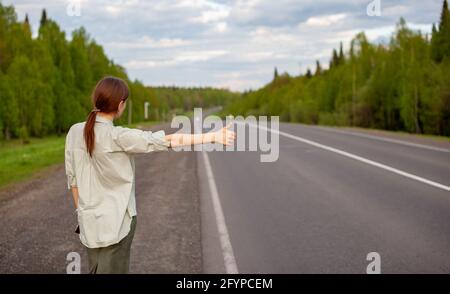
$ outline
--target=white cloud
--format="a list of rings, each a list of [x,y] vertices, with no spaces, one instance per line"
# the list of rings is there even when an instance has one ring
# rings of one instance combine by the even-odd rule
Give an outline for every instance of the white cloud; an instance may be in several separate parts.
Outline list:
[[[404,5],[392,5],[394,6],[383,7],[382,11],[382,15],[385,16],[391,16],[406,15],[410,10],[411,5],[408,6]]]
[[[111,5],[107,5],[105,8],[105,10],[109,13],[114,16],[117,16],[121,11],[120,7]]]
[[[299,36],[296,35],[286,31],[287,30],[279,29],[275,29],[264,27],[259,27],[254,30],[255,31],[250,32],[250,36],[254,39],[252,41],[265,43],[270,42],[284,42],[288,43],[293,42],[297,40],[299,40]]]
[[[256,6],[262,2],[261,0],[238,0],[233,6],[232,13],[234,17],[238,20],[243,21],[248,21],[253,19],[258,15],[257,13]]]
[[[248,62],[258,62],[264,60],[270,59],[274,56],[274,52],[264,51],[260,51],[262,52],[251,52],[240,55],[240,60],[244,60]]]
[[[172,2],[175,2],[174,7],[185,8],[192,8],[196,9],[207,8],[214,8],[221,7],[222,5],[216,2],[208,0],[179,0],[175,1]],[[164,1],[169,3],[172,1]]]
[[[226,55],[228,52],[224,50],[208,50],[206,51],[200,51],[184,52],[176,57],[175,60],[179,62],[188,62],[205,61]]]
[[[315,16],[308,18],[306,22],[300,24],[301,26],[314,27],[326,27],[337,23],[346,18],[347,15],[344,13],[339,13],[341,14],[336,14],[320,16]]]
[[[217,32],[222,33],[226,31],[227,31],[228,26],[226,22],[220,22],[216,24],[214,30]]]
[[[208,50],[206,51],[190,51],[183,52],[172,58],[165,59],[159,60],[141,60],[133,59],[129,61],[125,64],[126,67],[132,69],[137,69],[150,68],[161,67],[174,66],[186,63],[190,63],[203,62],[211,60],[227,54],[229,52],[222,50]]]
[[[191,18],[191,21],[195,22],[204,23],[208,23],[213,22],[222,21],[228,17],[230,12],[228,8],[224,7],[215,10],[211,10],[203,11],[200,16],[195,17]]]
[[[163,38],[156,40],[148,36],[144,36],[139,39],[131,41],[121,41],[123,42],[116,41],[107,43],[106,45],[112,47],[123,49],[128,49],[149,48],[166,48],[186,46],[192,43],[188,40],[184,40],[179,38]]]

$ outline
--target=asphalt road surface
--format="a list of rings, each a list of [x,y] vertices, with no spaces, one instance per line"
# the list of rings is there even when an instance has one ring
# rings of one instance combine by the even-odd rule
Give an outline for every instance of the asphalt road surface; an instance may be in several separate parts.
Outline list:
[[[259,152],[208,152],[208,158],[226,227],[225,233],[219,233],[213,204],[204,155],[198,154],[201,184],[203,252],[204,270],[211,273],[224,272],[236,270],[240,273],[365,273],[370,261],[366,260],[368,253],[376,252],[380,255],[381,273],[450,273],[450,191],[381,168],[292,138],[294,136],[340,150],[394,168],[399,171],[441,184],[444,188],[450,186],[450,154],[447,145],[436,149],[417,146],[407,140],[398,142],[382,137],[373,138],[339,132],[331,128],[323,128],[292,124],[281,124],[280,131],[290,136],[280,136],[280,152],[278,161],[271,163],[261,163]],[[232,246],[231,254],[227,244]]]

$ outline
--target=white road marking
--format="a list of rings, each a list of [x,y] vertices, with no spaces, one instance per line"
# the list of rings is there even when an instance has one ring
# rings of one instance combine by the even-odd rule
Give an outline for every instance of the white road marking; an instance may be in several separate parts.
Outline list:
[[[233,250],[225,221],[224,215],[221,204],[217,188],[212,170],[207,152],[205,151],[202,152],[204,161],[210,190],[213,204],[220,241],[226,272],[228,274],[238,274],[238,270]]]
[[[401,140],[394,139],[375,136],[373,135],[358,133],[342,130],[337,130],[328,128],[320,127],[316,127],[319,129],[331,132],[340,133],[356,136],[366,138],[382,141],[399,144],[414,147],[425,149],[442,152],[450,153],[450,149],[441,148],[427,145],[414,143]]]
[[[364,163],[380,168],[416,181],[447,191],[450,191],[450,187],[430,180],[398,169],[385,165],[381,163],[370,160],[342,150],[325,145],[297,136],[281,131],[272,130],[268,128],[252,124],[247,124],[250,126],[258,128],[258,127],[273,133],[277,133],[280,135],[311,145],[328,151],[333,152]],[[235,122],[238,123],[243,123],[241,122]]]

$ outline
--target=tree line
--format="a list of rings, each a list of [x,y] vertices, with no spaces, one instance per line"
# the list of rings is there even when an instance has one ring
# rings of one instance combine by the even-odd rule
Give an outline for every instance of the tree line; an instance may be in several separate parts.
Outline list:
[[[164,106],[167,113],[176,114],[193,111],[194,107],[201,107],[205,108],[211,106],[225,106],[236,100],[240,95],[237,93],[221,89],[209,87],[193,87],[185,88],[173,86],[160,86],[158,87],[151,87],[155,94],[166,102]]]
[[[315,72],[309,69],[303,75],[292,77],[285,73],[280,75],[276,68],[273,81],[259,90],[245,92],[241,99],[236,99],[225,111],[237,115],[278,115],[282,121],[316,124],[365,127],[408,132],[450,136],[450,15],[447,1],[445,0],[438,26],[433,25],[431,36],[407,27],[405,20],[401,18],[388,44],[376,44],[370,43],[364,33],[359,33],[350,43],[349,50],[345,53],[341,42],[339,50],[334,49],[328,68],[324,69],[317,60]]]
[[[92,107],[90,95],[96,83],[104,76],[111,75],[119,77],[127,81],[130,88],[130,101],[128,107],[132,107],[132,122],[144,121],[144,102],[150,102],[149,120],[166,118],[172,109],[180,109],[187,110],[194,106],[205,107],[225,103],[224,99],[237,95],[225,90],[218,90],[198,88],[194,89],[178,89],[171,86],[164,90],[147,87],[138,80],[130,81],[124,68],[107,57],[102,47],[92,39],[83,27],[72,32],[70,41],[56,22],[50,19],[44,9],[41,16],[37,37],[33,38],[28,15],[20,22],[13,6],[4,6],[0,1],[0,139],[34,136],[41,137],[50,134],[64,134],[73,123],[84,121]],[[118,120],[119,125],[127,122],[127,115]],[[178,93],[187,96],[186,101]]]

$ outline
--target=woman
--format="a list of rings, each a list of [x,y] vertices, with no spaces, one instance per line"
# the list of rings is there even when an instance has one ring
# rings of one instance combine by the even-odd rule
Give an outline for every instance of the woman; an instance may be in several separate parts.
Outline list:
[[[68,183],[68,187],[72,192],[78,218],[80,240],[87,248],[90,273],[128,273],[129,269],[130,249],[136,225],[135,181],[134,154],[168,150],[168,148],[195,144],[212,143],[231,144],[235,138],[235,133],[229,130],[229,126],[219,131],[202,134],[179,134],[165,135],[164,131],[152,132],[113,126],[113,120],[121,116],[126,108],[126,102],[129,95],[129,88],[123,80],[113,77],[107,77],[99,81],[94,90],[92,97],[94,108],[89,115],[86,122],[78,123],[71,127],[66,137],[65,156],[65,164]]]

